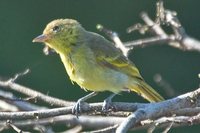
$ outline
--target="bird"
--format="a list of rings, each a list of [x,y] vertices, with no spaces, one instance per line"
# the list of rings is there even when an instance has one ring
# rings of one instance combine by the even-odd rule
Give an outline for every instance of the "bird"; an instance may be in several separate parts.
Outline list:
[[[110,41],[98,34],[93,32],[88,31],[76,20],[67,18],[65,19],[57,19],[52,21],[48,23],[42,34],[33,39],[33,42],[43,43],[47,46],[55,51],[59,55],[68,75],[70,80],[78,84],[82,89],[92,91],[87,95],[79,99],[71,111],[78,116],[81,111],[81,104],[88,99],[96,95],[100,92],[109,91],[113,93],[108,98],[104,100],[104,104],[103,109],[108,109],[109,103],[113,97],[123,91],[130,91],[135,92],[142,97],[150,102],[159,102],[165,99],[158,93],[149,85],[145,82],[139,71],[133,62],[127,57],[123,55],[122,51],[118,48]]]

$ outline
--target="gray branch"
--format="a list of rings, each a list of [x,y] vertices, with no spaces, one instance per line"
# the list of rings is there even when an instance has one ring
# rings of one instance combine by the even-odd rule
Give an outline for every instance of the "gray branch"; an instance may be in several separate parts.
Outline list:
[[[153,119],[164,116],[173,115],[174,115],[177,110],[188,108],[192,108],[199,107],[200,103],[200,88],[193,92],[187,93],[183,95],[178,96],[178,97],[161,102],[148,104],[143,108],[138,109],[123,122],[122,123],[117,129],[117,133],[123,133],[128,131],[131,127],[135,125],[140,121],[147,119]]]
[[[0,81],[0,86],[6,88],[6,89],[10,89],[26,95],[30,97],[35,99],[36,100],[41,100],[53,106],[53,105],[56,106],[69,106],[74,104],[74,102],[70,102],[66,101],[56,98],[51,97],[41,93],[41,92],[36,91],[33,89],[26,87],[22,85],[16,84],[18,83],[13,82],[13,79],[12,78],[6,81]]]
[[[66,123],[74,126],[79,125],[82,126],[73,128],[70,130],[79,132],[83,128],[89,128],[98,129],[92,133],[105,132],[111,132],[124,133],[131,129],[135,130],[143,128],[148,128],[150,133],[154,131],[158,127],[165,127],[164,132],[168,132],[172,127],[189,125],[194,124],[200,124],[200,88],[192,92],[187,93],[171,99],[157,103],[132,103],[114,102],[110,104],[114,109],[107,113],[108,116],[104,117],[105,114],[101,111],[103,103],[83,103],[82,109],[82,116],[76,118],[72,113],[72,109],[75,102],[66,101],[46,95],[32,89],[16,83],[15,82],[18,77],[25,75],[28,71],[17,74],[12,78],[6,81],[0,81],[0,86],[10,90],[15,91],[28,96],[34,99],[43,101],[51,105],[60,106],[66,106],[52,109],[37,107],[36,108],[31,104],[31,108],[35,111],[28,111],[27,107],[29,106],[28,102],[24,102],[22,107],[19,101],[8,102],[9,98],[2,95],[0,96],[7,99],[1,99],[2,104],[4,102],[9,106],[18,107],[16,108],[24,107],[25,111],[11,112],[0,112],[0,131],[4,130],[9,125],[14,131],[21,132],[23,127],[36,127],[36,125],[48,126],[57,123]],[[158,44],[168,44],[173,47],[181,49],[181,50],[196,51],[200,52],[200,42],[197,40],[189,36],[179,21],[175,12],[164,9],[162,1],[157,4],[157,17],[154,22],[146,13],[142,13],[141,16],[146,25],[138,24],[128,29],[130,31],[139,30],[142,34],[150,30],[154,35],[153,37],[122,43],[116,33],[108,30],[103,27],[101,27],[111,38],[115,43],[116,47],[122,50],[123,54],[127,57],[129,49],[136,47],[141,47]],[[168,25],[172,28],[173,32],[172,34],[168,34],[163,30],[162,25]],[[47,53],[49,50],[47,47],[46,49]],[[130,111],[133,114],[129,115]]]
[[[83,129],[97,129],[91,133],[106,132],[115,132],[118,125],[122,123],[126,118],[124,117],[101,116],[91,116],[83,115],[78,118],[75,117],[77,116],[71,115],[62,115],[60,116],[51,117],[47,118],[43,118],[34,120],[30,119],[26,120],[16,120],[11,123],[14,125],[22,129],[27,127],[32,128],[38,125],[47,126],[52,126],[56,124],[67,124],[71,126],[69,127],[73,127],[80,124]],[[138,122],[134,127],[131,127],[131,130],[135,130],[148,129],[152,131],[152,132],[157,128],[163,128],[168,127],[169,124],[173,122],[172,128],[173,127],[184,126],[198,124],[200,123],[200,116],[198,113],[197,115],[191,116],[181,116],[163,117],[153,120],[149,119]],[[1,120],[0,122],[0,126],[4,126],[6,122]]]
[[[0,102],[3,103],[2,102],[6,103],[3,105],[3,104],[0,104],[0,108],[6,111],[17,111],[21,110],[26,111],[31,111],[36,110],[47,109],[47,107],[44,107],[38,106],[34,104],[32,104],[22,99],[20,99],[15,96],[14,95],[13,93],[6,91],[0,90]],[[6,104],[8,105],[6,106],[5,104]]]
[[[177,14],[176,12],[165,9],[163,5],[163,1],[161,0],[157,3],[157,17],[155,21],[152,20],[145,12],[141,13],[141,17],[142,19],[145,23],[145,25],[139,24],[137,24],[128,28],[128,30],[127,30],[129,33],[133,31],[138,30],[143,34],[147,31],[149,31],[155,35],[155,37],[153,37],[142,39],[132,41],[128,42],[124,42],[124,45],[129,48],[140,47],[148,46],[152,45],[163,44],[168,44],[173,47],[183,50],[192,51],[196,51],[200,52],[200,41],[191,37],[188,35],[178,19]],[[162,27],[162,25],[166,25],[171,28],[173,29],[173,33],[171,34],[170,35],[166,33]]]
[[[136,126],[137,124],[143,120],[150,119],[154,120],[161,117],[171,116],[175,114],[178,116],[179,115],[188,114],[193,116],[197,114],[199,112],[200,98],[200,89],[198,89],[194,91],[162,102],[156,103],[140,104],[142,103],[129,103],[117,102],[113,102],[111,106],[113,106],[115,111],[134,112],[134,113],[124,120],[119,127],[118,126],[117,132],[125,132],[131,128]],[[0,119],[3,120],[24,120],[28,119],[37,120],[54,117],[62,115],[71,114],[73,113],[71,111],[73,106],[67,106],[69,107],[64,107],[51,109],[47,109],[35,111],[13,112],[0,112]],[[89,104],[85,103],[82,107],[83,114],[93,114],[101,111],[103,103],[93,103]],[[11,85],[12,88],[14,86],[12,85]],[[13,82],[9,83],[13,84]],[[2,85],[1,83],[0,86]],[[25,86],[24,89],[26,88]]]

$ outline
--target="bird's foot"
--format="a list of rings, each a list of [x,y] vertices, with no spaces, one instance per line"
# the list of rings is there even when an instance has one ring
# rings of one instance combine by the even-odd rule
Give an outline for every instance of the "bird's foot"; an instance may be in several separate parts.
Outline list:
[[[81,107],[83,103],[83,102],[92,97],[98,94],[96,93],[98,92],[93,92],[79,99],[76,103],[72,109],[72,113],[76,115],[77,119],[78,117],[78,115],[82,112],[82,108]]]
[[[105,99],[102,106],[102,111],[105,113],[109,111],[109,110],[112,106],[111,105],[112,101],[110,100]]]
[[[73,107],[72,110],[72,114],[76,115],[77,119],[78,117],[78,116],[81,112],[81,105],[83,102],[80,98]]]
[[[114,107],[112,105],[112,98],[117,94],[113,94],[111,95],[107,98],[104,100],[102,108],[102,111],[105,113],[109,111],[109,109],[113,109]]]

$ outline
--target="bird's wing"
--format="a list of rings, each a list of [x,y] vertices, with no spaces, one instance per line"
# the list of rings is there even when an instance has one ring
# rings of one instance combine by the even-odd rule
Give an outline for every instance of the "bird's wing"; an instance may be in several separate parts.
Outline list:
[[[142,79],[142,78],[138,70],[134,64],[124,56],[120,50],[118,49],[110,42],[103,37],[95,33],[91,33],[91,31],[89,34],[87,43],[94,53],[96,60],[98,63],[106,67],[108,67],[112,69],[120,71],[127,74],[128,75],[138,78]]]

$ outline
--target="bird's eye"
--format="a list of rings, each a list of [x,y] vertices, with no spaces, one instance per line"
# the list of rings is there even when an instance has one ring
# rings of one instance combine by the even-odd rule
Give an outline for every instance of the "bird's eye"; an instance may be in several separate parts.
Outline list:
[[[55,32],[58,32],[60,29],[60,27],[58,26],[54,26],[52,30]]]

